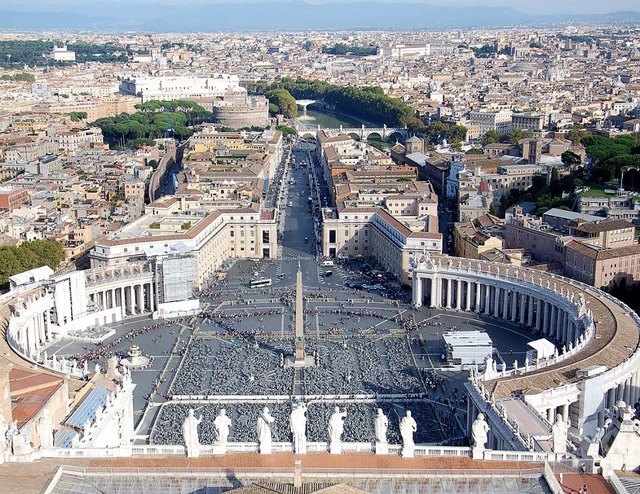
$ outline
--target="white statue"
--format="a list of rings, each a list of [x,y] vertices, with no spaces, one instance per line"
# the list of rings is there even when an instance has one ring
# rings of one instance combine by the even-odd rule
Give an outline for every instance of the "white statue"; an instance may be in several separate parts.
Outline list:
[[[231,419],[226,415],[226,411],[223,407],[215,419],[213,423],[216,430],[216,437],[217,435],[216,444],[226,446],[228,437],[230,432],[231,423]]]
[[[198,419],[194,415],[194,410],[190,409],[187,417],[182,424],[182,432],[187,452],[187,457],[199,457],[200,451],[200,444],[197,429],[202,420],[202,414]]]
[[[0,459],[4,459],[4,454],[7,449],[9,424],[6,423],[3,416],[0,414]]]
[[[36,425],[36,431],[39,437],[40,441],[40,447],[43,449],[48,449],[53,448],[54,444],[53,435],[54,430],[54,426],[53,422],[49,416],[49,412],[45,409],[42,416],[39,420]]]
[[[415,445],[413,435],[417,429],[417,424],[411,415],[411,411],[407,410],[405,415],[400,422],[399,427],[400,432],[403,442],[402,457],[414,457]]]
[[[557,414],[555,422],[552,427],[552,448],[553,452],[557,453],[562,454],[566,453],[567,447],[567,441],[568,427],[561,414]]]
[[[376,441],[383,444],[387,444],[387,439],[388,419],[382,410],[383,409],[378,408],[377,413],[375,420],[375,429]]]
[[[297,454],[306,454],[306,423],[307,419],[306,415],[307,407],[303,402],[294,406],[290,416],[290,428],[293,436],[294,452]]]
[[[262,454],[271,454],[272,438],[272,433],[271,424],[275,423],[275,418],[270,415],[269,407],[264,407],[263,411],[260,414],[257,421],[257,431],[259,446],[259,452]]]
[[[330,446],[330,452],[333,454],[341,454],[341,438],[344,428],[344,421],[346,417],[346,412],[340,412],[339,407],[336,406],[333,413],[330,418],[328,425],[328,431]]]
[[[477,417],[472,424],[472,442],[473,448],[478,449],[485,449],[488,438],[489,427],[486,421],[482,412],[480,412]]]

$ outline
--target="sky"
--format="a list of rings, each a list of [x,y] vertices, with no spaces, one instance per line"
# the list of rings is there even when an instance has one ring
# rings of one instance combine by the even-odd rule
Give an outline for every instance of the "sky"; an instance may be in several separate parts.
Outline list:
[[[614,12],[627,10],[640,11],[640,6],[638,0],[613,0],[606,2],[598,0],[532,0],[412,0],[372,0],[380,3],[422,3],[455,7],[470,6],[479,6],[510,7],[526,13],[535,15],[542,14],[565,13],[584,14]],[[106,0],[0,0],[0,5],[7,10],[13,7],[28,7],[37,4],[49,7],[58,10],[74,5],[104,4]],[[268,1],[283,1],[281,0],[127,0],[126,4],[169,4],[194,3],[199,4],[263,2]],[[308,3],[353,3],[357,1],[363,2],[371,0],[304,0]],[[299,0],[283,0],[287,1],[301,1]]]

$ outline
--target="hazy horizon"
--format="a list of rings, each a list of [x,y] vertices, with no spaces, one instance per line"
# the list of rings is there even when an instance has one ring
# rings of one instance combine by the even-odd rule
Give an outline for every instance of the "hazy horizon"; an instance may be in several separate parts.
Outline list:
[[[420,4],[454,8],[465,7],[501,7],[515,9],[530,15],[578,14],[601,14],[622,11],[640,11],[637,0],[618,0],[606,3],[593,0],[566,0],[560,4],[553,0],[540,0],[536,2],[525,0],[409,0],[309,0],[302,1],[294,0],[213,0],[117,0],[113,2],[78,0],[2,0],[2,9],[18,8],[24,10],[38,9],[42,7],[52,8],[54,11],[61,10],[74,6],[103,6],[110,4],[125,3],[132,6],[139,5],[153,5],[178,6],[182,4],[198,4],[202,5],[223,4],[272,3],[318,4],[329,3],[349,4],[358,3],[381,3]]]

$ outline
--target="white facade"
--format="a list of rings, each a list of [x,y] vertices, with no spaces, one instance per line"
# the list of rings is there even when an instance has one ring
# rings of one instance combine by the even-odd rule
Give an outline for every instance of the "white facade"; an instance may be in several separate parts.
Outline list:
[[[132,77],[124,78],[120,85],[120,92],[142,97],[143,102],[151,100],[169,100],[195,98],[209,98],[222,96],[230,90],[234,92],[247,92],[239,84],[238,76],[226,74],[214,74],[210,77],[190,77],[186,76],[166,77]]]

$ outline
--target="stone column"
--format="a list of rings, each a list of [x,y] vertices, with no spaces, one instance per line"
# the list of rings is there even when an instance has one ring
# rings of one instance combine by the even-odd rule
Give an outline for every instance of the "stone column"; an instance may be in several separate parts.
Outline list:
[[[551,305],[551,315],[550,319],[551,325],[549,334],[557,338],[558,333],[557,328],[557,319],[558,311],[556,306],[555,305]]]
[[[462,296],[462,281],[458,278],[456,281],[456,308],[458,311],[461,310],[462,306],[461,302]]]
[[[502,318],[506,321],[508,320],[509,298],[509,290],[503,287],[502,292],[503,296],[502,305]]]
[[[527,323],[526,317],[527,301],[527,295],[523,293],[520,293],[519,296],[520,301],[519,312],[519,320],[518,322],[524,325],[528,324]]]
[[[554,408],[550,408],[546,410],[547,415],[547,419],[549,423],[553,424],[555,420],[554,419]]]
[[[563,404],[562,407],[561,414],[564,422],[567,422],[569,418],[569,404]]]
[[[421,307],[422,303],[422,287],[423,279],[417,274],[415,274],[415,278],[413,284],[414,289],[413,292],[413,305],[416,307]]]
[[[475,310],[478,315],[481,311],[481,284],[477,282],[473,283],[475,298]]]
[[[465,305],[465,310],[470,312],[471,308],[471,294],[472,284],[468,281],[466,281],[465,284],[466,291],[465,292],[465,300],[466,304]]]
[[[565,341],[571,341],[571,339],[569,333],[569,316],[568,312],[564,311],[563,312],[563,330],[565,337]]]
[[[150,311],[153,313],[155,310],[155,301],[154,286],[153,282],[149,282],[149,291]],[[425,280],[421,279],[419,280],[420,284],[421,292],[422,294],[422,285],[424,281]]]
[[[431,279],[430,284],[430,305],[433,309],[438,307],[437,303],[438,289],[438,276],[434,275]]]
[[[551,331],[551,326],[550,324],[552,308],[551,304],[547,302],[544,302],[544,333],[545,335],[549,335]]]
[[[493,313],[494,317],[499,317],[499,313],[500,293],[500,287],[496,286],[494,287],[493,288],[494,296]]]
[[[564,341],[563,338],[564,338],[563,329],[563,316],[564,312],[562,309],[558,308],[556,310],[556,317],[554,321],[556,325],[556,338],[560,336],[560,339]]]
[[[624,390],[624,400],[626,404],[630,404],[631,402],[631,378],[629,378],[625,381]]]
[[[451,308],[452,300],[452,281],[454,281],[450,278],[446,278],[447,286],[447,293],[446,308],[449,309]]]
[[[127,302],[127,306],[129,314],[132,315],[134,314],[134,289],[133,285],[130,285],[124,289],[128,288],[129,296]]]
[[[615,404],[616,400],[616,393],[617,387],[612,387],[614,388],[610,388],[607,392],[606,401],[606,407],[610,409],[611,410]]]
[[[516,291],[512,290],[511,293],[511,320],[512,322],[516,322],[518,314],[518,301],[519,295]]]
[[[491,300],[491,294],[490,285],[486,284],[484,284],[485,295],[485,299],[484,312],[487,316],[490,312]]]
[[[43,318],[45,334],[45,341],[49,341],[51,337],[50,332],[50,316],[48,311],[43,314]]]

